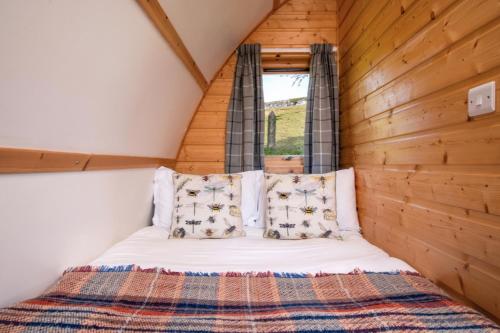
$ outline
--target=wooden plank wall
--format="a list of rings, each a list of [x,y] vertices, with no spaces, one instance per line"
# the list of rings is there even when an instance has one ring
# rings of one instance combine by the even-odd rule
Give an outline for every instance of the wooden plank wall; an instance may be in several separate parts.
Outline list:
[[[372,242],[395,256],[403,259],[447,290],[462,296],[500,319],[500,120],[498,90],[500,86],[500,1],[496,0],[356,0],[341,0],[339,4],[339,35],[342,148],[342,164],[356,166],[359,212],[364,235]],[[497,81],[497,111],[493,114],[472,119],[468,118],[466,101],[468,88],[489,81]]]
[[[181,172],[192,173],[219,173],[224,171],[224,149],[226,113],[231,91],[235,64],[235,57],[234,53],[212,81],[199,106],[186,133],[185,137],[178,154],[176,169]],[[329,42],[336,45],[337,39],[337,5],[335,0],[290,0],[270,16],[253,31],[245,41],[247,43],[261,43],[263,47],[306,47],[313,43]]]

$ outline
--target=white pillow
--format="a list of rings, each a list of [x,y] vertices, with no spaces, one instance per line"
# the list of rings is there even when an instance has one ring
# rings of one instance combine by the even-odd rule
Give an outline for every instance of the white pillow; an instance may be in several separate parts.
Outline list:
[[[154,214],[152,219],[153,225],[163,227],[170,230],[174,200],[173,170],[164,167],[160,167],[155,171],[153,192],[154,190]]]
[[[242,195],[241,210],[243,221],[245,226],[259,227],[264,228],[265,210],[265,190],[264,174],[262,170],[242,172]],[[164,227],[170,230],[174,201],[174,192],[173,177],[174,171],[165,167],[161,167],[156,170],[154,180],[154,208],[153,225]]]
[[[341,231],[358,231],[360,230],[356,205],[355,180],[354,170],[351,166],[351,168],[336,171],[336,189],[337,211],[337,219]]]
[[[241,211],[244,225],[252,227],[264,227],[265,210],[264,206],[265,202],[265,192],[263,189],[265,186],[263,170],[256,170],[254,171],[250,171],[242,172],[242,192]]]

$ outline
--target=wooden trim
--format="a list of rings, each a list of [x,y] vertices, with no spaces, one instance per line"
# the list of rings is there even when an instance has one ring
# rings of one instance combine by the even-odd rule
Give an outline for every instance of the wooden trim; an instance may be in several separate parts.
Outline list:
[[[280,2],[282,1],[278,0],[273,0],[273,10],[275,10],[279,8],[280,6]]]
[[[273,69],[301,69],[301,72],[306,72],[309,70],[310,60],[310,53],[294,53],[278,52],[276,53],[268,53],[262,54],[262,68],[264,72]]]
[[[121,169],[132,168],[155,168],[160,166],[164,166],[172,168],[175,166],[175,161],[172,159],[168,159],[153,157],[120,156],[112,155],[91,155],[90,159],[85,168],[84,171],[91,170]]]
[[[180,37],[163,9],[157,0],[137,0],[140,6],[141,6],[175,53],[184,64],[188,70],[192,75],[202,90],[205,91],[208,89],[208,83],[188,50]]]
[[[60,152],[43,150],[11,148],[0,147],[0,173],[27,173],[50,172],[81,171],[119,169],[138,168],[153,168],[163,166],[173,168],[176,160],[154,157],[122,156],[67,152]]]
[[[269,173],[288,174],[286,173],[303,174],[304,172],[304,157],[301,155],[265,155],[265,172]]]

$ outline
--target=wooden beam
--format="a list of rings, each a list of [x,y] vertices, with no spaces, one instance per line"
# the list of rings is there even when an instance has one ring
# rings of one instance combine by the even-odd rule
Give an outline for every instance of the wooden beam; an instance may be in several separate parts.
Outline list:
[[[84,171],[99,170],[117,169],[138,168],[155,168],[161,166],[165,166],[170,168],[174,168],[176,162],[172,159],[168,159],[153,157],[122,156],[110,155],[91,155],[90,159],[85,168]]]
[[[175,160],[155,157],[124,156],[95,154],[71,152],[60,152],[43,150],[12,148],[6,148],[0,147],[0,173],[27,173],[50,172],[81,171],[119,169],[136,168],[153,168],[161,166],[165,166],[171,168],[175,167]]]
[[[188,50],[161,6],[157,0],[136,0],[144,10],[175,53],[184,64],[197,82],[201,89],[205,92],[208,87],[208,83]]]

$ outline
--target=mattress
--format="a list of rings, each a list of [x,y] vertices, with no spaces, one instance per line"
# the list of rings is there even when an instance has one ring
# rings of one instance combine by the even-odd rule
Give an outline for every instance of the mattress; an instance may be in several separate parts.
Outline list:
[[[53,287],[37,298],[0,310],[0,331],[53,331],[76,332],[89,331],[126,332],[341,332],[354,330],[358,332],[443,331],[476,332],[499,331],[499,327],[476,311],[453,301],[435,285],[403,262],[391,257],[365,240],[358,234],[345,235],[345,240],[315,239],[293,241],[262,239],[262,229],[247,229],[248,237],[219,240],[188,240],[168,239],[166,230],[159,227],[149,227],[139,231],[113,247],[92,263],[92,267],[86,266],[70,268]]]
[[[139,230],[123,241],[118,243],[89,265],[94,266],[111,266],[135,265],[145,268],[158,267],[180,272],[276,272],[299,273],[347,273],[357,270],[368,272],[376,272],[415,271],[411,266],[398,259],[391,257],[385,252],[367,241],[358,233],[344,234],[344,240],[324,239],[290,240],[275,240],[262,237],[263,230],[258,228],[246,228],[247,237],[228,239],[168,239],[168,232],[163,227],[151,226]]]

